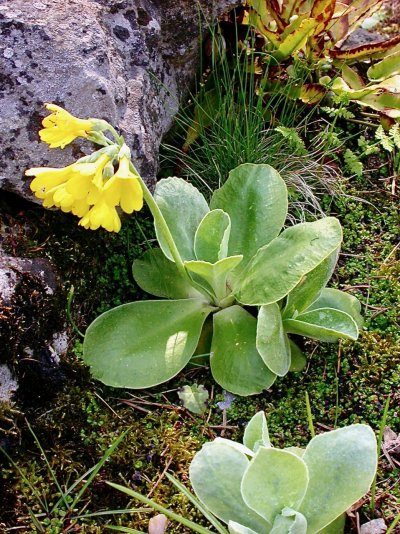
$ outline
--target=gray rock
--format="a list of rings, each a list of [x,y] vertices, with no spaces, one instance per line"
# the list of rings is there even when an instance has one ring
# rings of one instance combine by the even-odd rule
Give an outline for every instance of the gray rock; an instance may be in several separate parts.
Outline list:
[[[375,519],[368,522],[362,525],[361,526],[360,530],[360,534],[383,534],[386,532],[387,528],[385,521],[381,518],[377,519]]]
[[[0,364],[0,403],[4,402],[8,403],[12,402],[13,395],[18,388],[18,383],[12,374],[9,368],[6,364]]]
[[[22,259],[0,254],[0,401],[11,401],[13,395],[16,390],[23,407],[33,403],[38,404],[51,398],[63,384],[64,378],[59,365],[61,356],[67,351],[68,341],[63,315],[64,299],[60,304],[58,300],[56,276],[47,259]]]
[[[42,118],[47,114],[43,107],[44,102],[54,102],[64,107],[76,116],[104,118],[120,129],[132,149],[139,170],[150,183],[155,178],[159,145],[162,137],[169,129],[180,102],[198,66],[198,45],[200,29],[198,13],[200,6],[206,19],[211,20],[241,2],[229,0],[203,1],[183,0],[45,0],[37,2],[0,0],[0,140],[1,146],[0,187],[33,200],[33,196],[29,190],[29,180],[23,177],[24,170],[33,166],[65,166],[77,156],[92,149],[88,143],[78,141],[63,150],[48,149],[38,138]]]

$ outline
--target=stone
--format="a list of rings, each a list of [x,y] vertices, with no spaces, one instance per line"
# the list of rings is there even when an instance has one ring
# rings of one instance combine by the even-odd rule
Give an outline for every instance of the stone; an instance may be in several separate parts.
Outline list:
[[[386,532],[387,528],[385,521],[381,518],[377,519],[375,519],[368,522],[362,525],[361,526],[360,530],[360,534],[383,534]]]
[[[61,313],[57,293],[58,287],[56,275],[48,260],[43,258],[27,259],[13,257],[3,254],[0,259],[0,401],[12,403],[15,392],[18,396],[19,406],[25,407],[48,401],[63,386],[64,376],[59,364],[68,347],[68,339],[64,322],[64,299],[62,304]]]
[[[198,67],[199,49],[199,36],[206,23],[199,24],[199,10],[206,20],[215,21],[216,17],[239,3],[231,0],[202,1],[182,0],[45,0],[31,3],[24,0],[0,0],[0,111],[1,115],[0,136],[1,147],[0,188],[35,201],[23,172],[28,168],[40,166],[64,166],[93,149],[86,141],[77,141],[63,150],[50,149],[39,141],[38,133],[43,118],[47,113],[43,106],[44,102],[52,102],[64,107],[76,116],[104,118],[113,124],[125,137],[132,151],[138,169],[150,185],[155,179],[159,146],[163,136],[170,128],[174,117]]]

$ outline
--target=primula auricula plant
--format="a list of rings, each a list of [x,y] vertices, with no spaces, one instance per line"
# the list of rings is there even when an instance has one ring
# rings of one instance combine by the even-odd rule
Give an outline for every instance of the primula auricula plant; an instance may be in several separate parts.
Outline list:
[[[94,119],[77,119],[58,106],[47,105],[52,114],[44,120],[40,137],[53,148],[63,147],[80,135],[104,147],[63,169],[35,168],[25,173],[35,177],[30,186],[46,207],[57,206],[80,217],[79,225],[93,229],[103,227],[110,231],[119,231],[121,225],[116,206],[128,213],[141,209],[144,197],[152,213],[160,249],[150,250],[132,266],[134,277],[141,289],[162,299],[128,303],[102,314],[89,327],[85,336],[83,357],[96,378],[111,386],[141,389],[165,382],[180,372],[193,359],[210,355],[211,371],[216,382],[227,390],[240,395],[256,394],[270,387],[278,376],[283,376],[290,370],[301,370],[305,362],[304,356],[288,334],[296,334],[332,343],[341,338],[356,340],[362,323],[359,300],[338,290],[325,288],[334,270],[342,238],[340,222],[332,217],[292,226],[281,232],[287,216],[287,188],[280,175],[269,165],[244,164],[233,170],[224,185],[213,194],[210,207],[198,189],[176,177],[160,180],[153,197],[132,164],[129,150],[122,137],[105,121]],[[113,141],[105,136],[106,131],[113,135]]]
[[[136,260],[133,265],[133,277],[143,290],[162,299],[128,303],[104,313],[89,326],[85,336],[83,356],[96,378],[111,386],[140,389],[166,382],[182,370],[192,358],[194,363],[209,355],[212,376],[223,388],[238,395],[252,395],[270,387],[278,376],[283,376],[290,370],[301,370],[306,360],[297,346],[287,334],[297,334],[328,342],[340,339],[357,339],[361,324],[360,305],[357,299],[338,290],[325,288],[335,266],[342,238],[341,226],[337,219],[329,217],[314,222],[295,225],[281,231],[287,216],[287,192],[285,183],[277,172],[268,165],[244,164],[233,170],[224,185],[214,193],[209,206],[201,193],[185,181],[175,177],[161,180],[156,186],[154,198],[172,238],[168,243],[159,219],[155,219],[156,235],[161,248],[147,251],[142,259]]]
[[[360,423],[315,436],[304,449],[293,447],[282,449],[273,448],[270,443],[264,412],[259,412],[251,420],[245,430],[243,445],[223,438],[218,438],[204,446],[194,457],[189,470],[191,484],[199,500],[217,517],[227,524],[230,534],[309,534],[320,533],[338,534],[344,531],[345,511],[367,493],[373,481],[377,466],[377,449],[375,435],[369,426]]]

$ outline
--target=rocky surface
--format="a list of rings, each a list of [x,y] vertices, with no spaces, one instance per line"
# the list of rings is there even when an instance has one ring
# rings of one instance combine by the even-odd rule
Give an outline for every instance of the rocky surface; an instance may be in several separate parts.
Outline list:
[[[11,402],[16,392],[23,407],[33,403],[39,404],[52,397],[63,382],[63,374],[59,366],[60,357],[66,352],[68,344],[63,315],[59,309],[56,276],[49,262],[45,259],[26,259],[16,258],[3,254],[0,259],[0,402]]]
[[[77,142],[61,151],[48,149],[39,140],[37,132],[46,113],[43,107],[43,102],[53,102],[65,107],[76,116],[105,118],[118,127],[128,140],[140,171],[147,180],[152,181],[156,173],[158,150],[162,136],[169,129],[180,102],[198,67],[199,8],[206,19],[211,20],[239,2],[230,0],[202,1],[182,0],[62,0],[0,0],[0,111],[1,115],[0,136],[1,150],[0,187],[33,200],[23,173],[25,169],[34,166],[62,166],[70,163],[72,158],[88,150],[88,144]]]

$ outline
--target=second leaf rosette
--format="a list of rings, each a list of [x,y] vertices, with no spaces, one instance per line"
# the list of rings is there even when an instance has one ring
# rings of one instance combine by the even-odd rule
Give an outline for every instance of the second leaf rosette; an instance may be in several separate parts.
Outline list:
[[[101,315],[88,328],[84,343],[84,357],[96,378],[111,386],[137,389],[150,387],[168,381],[182,370],[192,358],[210,354],[211,371],[215,381],[225,389],[239,395],[257,394],[270,387],[278,376],[283,376],[290,370],[300,371],[305,363],[305,357],[289,335],[296,334],[327,342],[334,342],[340,339],[357,339],[362,322],[359,300],[346,293],[325,287],[335,267],[342,239],[340,222],[332,216],[282,229],[286,221],[288,205],[286,185],[276,170],[267,165],[244,164],[233,170],[224,185],[214,193],[209,207],[204,197],[197,189],[183,180],[175,177],[161,180],[156,187],[154,198],[170,231],[184,266],[184,272],[177,267],[159,224],[155,222],[156,235],[161,248],[149,250],[133,266],[134,279],[143,290],[164,300],[141,301],[122,305]]]

